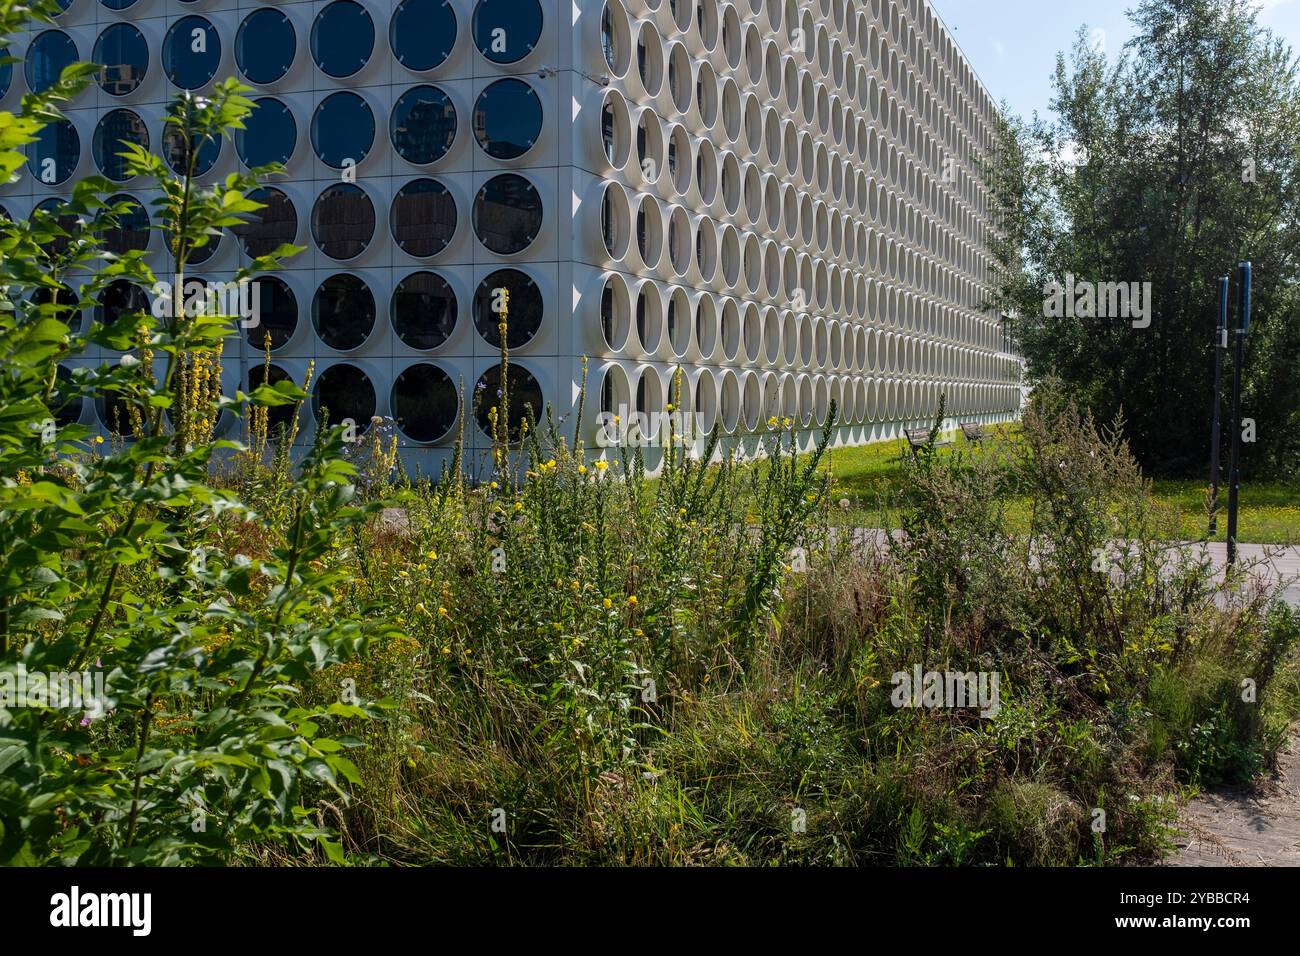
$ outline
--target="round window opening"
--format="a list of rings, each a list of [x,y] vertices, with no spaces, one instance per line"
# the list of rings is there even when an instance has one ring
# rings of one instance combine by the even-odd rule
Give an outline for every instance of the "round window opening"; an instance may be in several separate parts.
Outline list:
[[[366,9],[352,0],[336,0],[324,8],[317,16],[311,31],[311,48],[313,59],[321,71],[332,77],[341,78],[353,75],[365,66],[373,51],[375,32],[374,23]]]
[[[297,43],[296,32],[288,17],[279,10],[268,7],[263,7],[249,14],[240,24],[235,37],[235,52],[238,68],[250,82],[261,85],[277,82],[287,74],[295,58]]]
[[[64,68],[78,61],[79,55],[75,42],[64,32],[57,30],[49,30],[39,34],[29,46],[24,61],[24,74],[29,90],[34,93],[44,93],[58,81]]]
[[[403,251],[416,258],[428,258],[443,251],[454,236],[457,223],[457,210],[454,198],[443,184],[433,179],[423,178],[406,183],[394,198],[390,212],[390,228],[394,239]]]
[[[455,328],[458,309],[455,293],[443,277],[433,272],[419,271],[404,277],[393,293],[390,309],[391,320],[394,330],[403,343],[412,348],[425,351],[438,348],[448,340]]]
[[[390,136],[394,149],[406,161],[415,165],[427,165],[442,159],[454,144],[457,128],[457,117],[455,108],[447,94],[435,86],[417,86],[406,91],[395,104],[390,117]]]
[[[489,251],[502,255],[509,255],[523,251],[535,240],[541,229],[543,212],[540,196],[532,183],[520,175],[509,173],[496,176],[486,182],[479,191],[473,204],[473,226],[478,239]]]
[[[48,124],[35,134],[35,140],[27,145],[27,164],[32,175],[45,185],[58,185],[68,180],[75,170],[80,158],[80,137],[70,120],[62,119]]]
[[[331,348],[341,351],[349,351],[362,345],[374,329],[376,306],[373,293],[361,278],[352,274],[340,273],[328,277],[316,291],[312,304],[313,325],[321,341]]]
[[[312,401],[313,411],[318,421],[328,426],[353,425],[359,434],[368,430],[376,411],[376,393],[370,378],[357,366],[345,363],[333,365],[323,371],[312,391]]]
[[[414,72],[423,72],[435,69],[445,61],[454,47],[457,35],[456,18],[448,0],[403,0],[394,11],[390,24],[389,43],[395,57],[404,67]]]
[[[284,244],[292,244],[298,232],[298,219],[296,210],[292,202],[284,192],[274,187],[262,187],[248,194],[248,198],[263,204],[261,208],[248,215],[245,223],[239,226],[232,227],[231,231],[239,238],[247,255],[252,259],[268,255]]]
[[[506,337],[508,348],[515,349],[527,344],[540,329],[544,312],[543,298],[536,284],[527,274],[515,269],[502,269],[489,274],[478,286],[474,298],[474,316],[476,328],[483,339],[495,348],[501,347],[500,324],[505,317],[507,330]]]
[[[459,413],[459,398],[455,384],[443,369],[431,363],[417,363],[404,370],[393,384],[390,405],[398,427],[410,440],[425,443],[437,442],[448,435],[456,421]]]
[[[507,437],[510,442],[517,442],[521,438],[522,424],[526,417],[533,423],[537,422],[544,411],[542,389],[533,374],[518,364],[509,364],[508,368],[509,394],[508,424]],[[494,409],[498,416],[502,398],[501,379],[501,367],[498,363],[485,371],[476,384],[476,419],[482,432],[491,438],[493,430],[492,418]]]
[[[149,151],[149,134],[145,123],[135,112],[125,109],[114,109],[105,114],[97,123],[92,142],[92,154],[97,166],[106,177],[116,182],[123,182],[133,177],[126,157],[121,155],[127,151],[127,146],[133,144]]]
[[[114,215],[114,224],[104,231],[104,242],[107,249],[114,254],[121,256],[133,251],[144,251],[149,247],[150,219],[148,212],[142,203],[128,194],[120,194],[111,197],[108,201],[108,206],[124,206],[122,210]]]
[[[164,39],[161,58],[164,69],[173,84],[182,89],[189,90],[199,89],[212,80],[220,64],[221,56],[221,39],[216,29],[205,17],[190,15],[177,20],[168,31]]]
[[[249,169],[274,164],[286,164],[295,150],[297,129],[293,114],[284,103],[273,97],[263,97],[254,101],[255,108],[244,121],[244,129],[235,130],[235,146],[241,161]]]
[[[473,34],[476,47],[485,58],[497,64],[510,64],[520,61],[534,50],[540,39],[543,22],[542,8],[537,0],[479,0],[473,14]]]
[[[246,329],[248,343],[259,350],[268,347],[274,352],[289,342],[297,328],[298,318],[298,306],[296,296],[283,280],[274,276],[262,276],[252,280],[249,304],[253,307],[255,322]]]
[[[110,95],[123,96],[133,92],[143,81],[148,71],[150,55],[147,42],[142,34],[134,25],[127,23],[116,23],[106,28],[96,40],[93,52],[93,61],[102,66],[96,77],[101,88]]]
[[[474,112],[474,134],[481,148],[491,157],[502,160],[516,159],[528,152],[540,137],[543,123],[542,106],[539,98],[531,85],[519,79],[507,78],[492,83],[479,95]]]
[[[311,221],[313,238],[322,252],[331,258],[341,261],[355,258],[366,249],[374,235],[376,220],[373,202],[361,187],[350,183],[339,183],[326,188],[318,197],[313,207]]]
[[[361,163],[373,147],[375,135],[375,119],[371,108],[361,96],[349,91],[339,91],[325,98],[315,109],[311,123],[311,136],[313,149],[322,162],[336,169],[350,168]]]

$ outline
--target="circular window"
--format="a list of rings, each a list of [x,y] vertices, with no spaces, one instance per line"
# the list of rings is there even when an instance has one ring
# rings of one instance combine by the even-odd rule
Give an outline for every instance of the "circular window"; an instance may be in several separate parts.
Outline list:
[[[126,279],[116,279],[107,285],[98,295],[95,316],[97,323],[108,326],[113,324],[125,316],[150,312],[150,302],[148,294],[139,286]]]
[[[430,363],[417,363],[404,370],[395,381],[391,393],[390,406],[398,426],[407,437],[416,442],[435,442],[448,435],[459,414],[459,398],[455,384],[444,370]]]
[[[101,88],[110,95],[121,96],[131,93],[141,84],[147,74],[149,62],[149,51],[147,42],[141,32],[130,23],[117,23],[107,27],[98,37],[93,48],[93,61],[102,67],[96,78]]]
[[[249,388],[250,392],[265,384],[273,385],[282,381],[291,380],[291,376],[280,366],[267,362],[251,366],[249,373]],[[290,404],[265,407],[269,432],[287,430],[294,418],[295,406]]]
[[[311,34],[311,48],[314,61],[322,72],[337,78],[351,76],[363,68],[370,58],[374,44],[374,24],[366,9],[352,0],[337,0],[325,7],[316,17]]]
[[[253,286],[250,291],[255,309],[254,324],[246,329],[247,339],[250,345],[260,349],[265,348],[268,335],[270,350],[276,350],[284,346],[292,337],[297,327],[298,307],[295,295],[284,281],[274,276],[261,276],[252,280]]]
[[[162,154],[173,171],[182,176],[186,174],[193,158],[194,176],[202,176],[212,169],[220,155],[221,143],[219,139],[204,139],[197,151],[197,156],[193,156],[192,149],[194,145],[187,141],[185,129],[192,128],[193,123],[185,123],[186,114],[193,111],[193,104],[185,99],[174,105],[172,113],[165,122],[162,140]]]
[[[349,351],[358,347],[368,338],[374,326],[376,309],[373,293],[359,276],[340,272],[329,277],[320,285],[315,294],[312,307],[313,324],[317,334],[324,344],[339,351]]]
[[[542,295],[534,281],[523,272],[513,269],[503,269],[491,273],[479,285],[474,296],[474,313],[475,325],[481,337],[495,348],[501,347],[500,326],[502,309],[507,307],[507,346],[512,349],[522,347],[535,336],[542,323],[544,308]]]
[[[447,0],[401,0],[390,20],[389,43],[395,57],[406,68],[415,72],[429,71],[441,65],[451,53],[457,36],[457,26],[455,14]]]
[[[81,233],[81,220],[79,216],[68,211],[65,201],[55,197],[43,201],[34,208],[31,219],[36,220],[49,216],[48,228],[52,231],[58,230],[64,234],[54,235],[47,241],[41,241],[41,246],[48,256],[59,256],[66,252],[71,245],[73,235]]]
[[[38,35],[28,47],[24,61],[24,73],[28,88],[35,93],[45,92],[58,81],[63,69],[78,61],[79,56],[75,42],[64,32],[57,30],[49,30]]]
[[[363,252],[373,237],[376,219],[373,203],[363,189],[355,184],[341,183],[326,188],[318,197],[313,207],[311,225],[313,237],[321,251],[333,259],[344,260],[354,258]]]
[[[526,82],[512,77],[491,83],[479,96],[474,109],[474,134],[481,148],[491,157],[503,160],[516,159],[528,151],[537,141],[541,133],[543,120],[541,102],[533,88]]]
[[[508,435],[509,441],[518,441],[525,416],[533,423],[538,421],[543,411],[543,396],[541,388],[535,377],[528,370],[517,364],[511,363],[508,367],[509,392]],[[501,365],[493,365],[485,371],[476,384],[476,418],[481,429],[487,436],[492,437],[491,410],[498,408],[501,401]]]
[[[94,405],[99,420],[112,436],[124,439],[135,439],[137,432],[136,423],[144,424],[139,410],[118,392],[114,391],[96,398]]]
[[[100,0],[101,4],[108,9],[117,11],[130,8],[137,0]]]
[[[602,10],[600,29],[602,50],[608,67],[615,76],[622,76],[628,68],[630,57],[630,42],[628,34],[629,27],[627,17],[621,6],[615,11],[607,0]]]
[[[284,244],[292,244],[297,236],[298,222],[296,210],[292,202],[284,192],[274,187],[263,187],[249,193],[248,198],[263,204],[261,208],[249,214],[245,224],[233,227],[231,231],[240,239],[247,255],[252,259],[268,255]]]
[[[368,430],[376,410],[376,396],[374,387],[369,378],[361,369],[351,364],[342,363],[333,365],[323,371],[313,389],[312,400],[313,411],[317,420],[331,426],[353,424],[359,434]]]
[[[458,310],[455,293],[443,277],[433,272],[421,271],[406,276],[398,285],[393,294],[390,306],[390,319],[396,333],[403,343],[414,349],[427,350],[438,348],[448,340],[455,328]]]
[[[395,240],[403,251],[416,258],[426,258],[442,252],[454,236],[457,223],[457,211],[454,196],[437,180],[422,178],[406,183],[394,198],[390,212],[390,229]]]
[[[104,231],[104,243],[108,251],[116,255],[123,255],[133,251],[145,251],[149,245],[150,217],[144,205],[130,195],[120,194],[111,197],[108,201],[109,206],[125,206],[123,210],[114,216],[115,224]]]
[[[543,22],[542,8],[536,0],[479,0],[474,10],[472,30],[476,46],[482,55],[494,63],[507,64],[518,62],[532,52],[540,39]]]
[[[219,249],[221,241],[221,233],[205,235],[201,244],[189,247],[186,254],[186,264],[202,264],[212,258]],[[169,248],[174,260],[177,256],[176,243],[173,243]]]
[[[235,41],[235,54],[238,67],[249,82],[263,85],[276,82],[286,75],[294,61],[297,43],[296,33],[291,22],[281,11],[264,6],[245,17],[237,31]]]
[[[48,185],[58,185],[70,178],[78,165],[80,154],[80,136],[69,120],[61,119],[48,124],[35,134],[35,140],[27,145],[27,165],[32,174],[42,183]]]
[[[12,84],[13,68],[13,62],[0,63],[0,98],[3,98],[8,92]],[[0,46],[0,58],[11,56],[7,46]]]
[[[92,142],[92,155],[97,166],[106,177],[118,183],[133,177],[124,153],[128,144],[135,144],[147,151],[149,147],[149,135],[145,123],[135,112],[125,109],[114,109],[103,115],[96,126]]]
[[[200,88],[211,80],[219,67],[221,56],[221,42],[218,32],[208,20],[200,16],[188,15],[175,22],[165,36],[162,52],[162,61],[164,69],[173,84],[182,89],[193,90]]]
[[[375,119],[370,107],[358,94],[348,91],[340,91],[330,95],[317,106],[312,118],[311,129],[312,146],[319,158],[328,165],[337,169],[354,166],[362,162],[373,146],[375,134]]]
[[[293,154],[296,144],[296,122],[289,108],[281,101],[272,97],[264,97],[254,101],[255,107],[244,121],[245,129],[237,129],[234,136],[236,149],[241,160],[246,167],[253,168],[275,164],[285,165]]]
[[[406,161],[415,165],[427,165],[441,159],[451,147],[455,138],[457,127],[456,111],[449,97],[439,88],[432,86],[417,86],[406,91],[396,102],[390,117],[390,137],[395,150]]]
[[[515,254],[527,248],[536,238],[541,229],[543,212],[540,197],[531,182],[518,174],[508,173],[493,177],[482,186],[475,199],[473,209],[473,225],[480,242],[490,251],[502,255]]]

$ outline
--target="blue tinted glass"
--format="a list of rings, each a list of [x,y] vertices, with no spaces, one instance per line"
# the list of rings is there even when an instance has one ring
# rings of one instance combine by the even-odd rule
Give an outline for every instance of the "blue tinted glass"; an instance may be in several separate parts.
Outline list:
[[[12,83],[13,67],[13,63],[4,63],[0,65],[0,98],[4,97],[8,92]],[[0,47],[0,57],[6,57],[10,55],[8,47]]]
[[[235,53],[239,69],[250,82],[264,84],[276,82],[287,73],[293,62],[296,50],[296,34],[290,21],[282,12],[268,7],[256,10],[245,18],[238,29],[235,42]]]
[[[147,41],[134,25],[119,22],[108,27],[97,38],[93,53],[93,61],[103,67],[96,77],[102,89],[115,96],[126,95],[135,90],[145,78],[149,63],[149,51]]]
[[[121,10],[126,9],[134,4],[137,0],[100,0],[101,4],[105,7],[112,10]]]
[[[343,425],[349,419],[360,433],[369,428],[376,409],[376,397],[374,387],[367,375],[359,368],[350,364],[334,364],[324,370],[312,391],[313,412],[319,421],[324,421],[331,426]]]
[[[33,92],[39,93],[49,89],[58,80],[62,70],[78,60],[78,52],[74,41],[65,33],[54,29],[40,34],[29,46],[24,63],[25,78],[29,89]]]
[[[539,138],[542,126],[542,108],[538,96],[528,83],[510,77],[493,83],[480,94],[475,107],[474,133],[479,144],[489,156],[499,159],[515,159],[527,152]]]
[[[457,31],[455,14],[447,0],[402,0],[391,18],[389,34],[390,46],[397,60],[409,70],[419,72],[431,70],[442,64],[450,54],[455,42]]]
[[[478,0],[473,16],[473,33],[476,45],[483,56],[495,63],[505,64],[517,62],[533,51],[540,38],[543,22],[542,8],[536,0]]]
[[[448,245],[455,233],[457,218],[455,199],[441,183],[432,179],[416,179],[406,184],[394,198],[390,213],[390,228],[394,238],[402,250],[417,258],[427,258],[440,252]]]
[[[398,154],[412,164],[425,165],[441,159],[454,143],[457,127],[456,111],[450,99],[442,90],[432,86],[418,86],[404,92],[395,105],[390,118],[390,134],[393,145]]]
[[[296,122],[287,106],[273,97],[264,97],[255,101],[256,107],[244,121],[245,129],[235,131],[236,148],[242,162],[249,168],[277,163],[284,164],[288,162],[294,150],[296,142]]]
[[[27,165],[33,176],[46,185],[57,185],[66,181],[74,172],[80,156],[80,138],[71,122],[65,119],[52,122],[41,129],[36,135],[36,140],[27,146]]]
[[[33,213],[40,212],[54,218],[56,226],[67,235],[56,236],[49,241],[43,244],[42,248],[51,256],[60,256],[69,249],[73,236],[80,231],[80,218],[77,214],[67,211],[67,204],[62,200],[55,197],[43,201],[34,208]],[[33,214],[32,219],[39,218]]]
[[[374,25],[369,14],[361,5],[350,0],[336,0],[321,11],[314,22],[311,35],[312,58],[323,72],[333,77],[346,77],[358,72],[369,60],[374,44]]]
[[[162,61],[165,71],[173,83],[182,89],[193,90],[203,86],[213,78],[219,66],[221,55],[221,43],[219,35],[211,23],[203,17],[191,15],[182,18],[172,25],[165,36],[162,53]]]
[[[343,168],[350,160],[352,165],[359,164],[373,147],[375,132],[375,121],[371,109],[361,97],[354,93],[343,91],[331,95],[318,105],[312,119],[311,135],[313,148],[322,161],[335,168]]]
[[[125,109],[114,109],[105,114],[97,123],[92,143],[92,155],[96,164],[106,177],[115,181],[124,181],[132,176],[127,166],[127,160],[119,154],[125,151],[125,144],[134,143],[148,150],[149,146],[149,134],[144,122],[135,112]]]

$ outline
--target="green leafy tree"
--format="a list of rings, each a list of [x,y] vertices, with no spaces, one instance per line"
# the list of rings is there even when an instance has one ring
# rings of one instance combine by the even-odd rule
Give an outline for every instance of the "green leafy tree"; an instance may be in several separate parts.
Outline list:
[[[1246,467],[1286,472],[1300,454],[1300,377],[1295,366],[1300,349],[1297,244],[1300,234],[1297,182],[1300,171],[1300,74],[1290,47],[1257,24],[1254,5],[1238,0],[1142,0],[1130,14],[1137,34],[1114,61],[1090,45],[1082,30],[1070,57],[1058,56],[1052,122],[1008,120],[1000,131],[990,174],[1001,232],[995,253],[1002,267],[997,304],[1017,316],[1016,330],[1035,378],[1057,377],[1103,421],[1123,413],[1133,450],[1145,466],[1168,472],[1197,472],[1208,454],[1218,279],[1247,259],[1255,265],[1254,323],[1246,348],[1244,416],[1256,420],[1259,442],[1244,449]],[[1151,283],[1150,327],[1142,328],[1123,318],[1063,318],[1044,315],[1047,284],[1071,276],[1089,282]]]

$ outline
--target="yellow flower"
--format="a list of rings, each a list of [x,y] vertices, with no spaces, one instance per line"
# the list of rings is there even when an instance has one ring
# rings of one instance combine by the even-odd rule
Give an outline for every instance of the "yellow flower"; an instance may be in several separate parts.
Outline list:
[[[441,605],[438,609],[438,615],[441,617],[448,617],[448,612],[446,608]]]
[[[397,572],[399,577],[404,578],[408,578],[409,576],[408,572],[404,570],[400,570]]]
[[[627,604],[630,606],[636,606],[638,603],[638,598],[634,595],[630,595],[627,599]]]
[[[608,461],[601,459],[594,464],[598,471],[603,472],[608,469]]]
[[[417,602],[416,606],[416,610],[422,613],[427,613],[425,605],[421,602]]]
[[[523,506],[522,502],[516,502],[513,509],[517,512],[522,511],[524,506]]]
[[[103,436],[97,435],[94,439],[94,444],[102,444],[104,440]]]
[[[603,600],[603,606],[607,609],[612,609],[612,600],[608,598]]]
[[[580,475],[585,475],[589,472],[585,465],[579,467],[578,471]]]
[[[489,486],[491,490],[497,490],[499,487],[498,482],[492,481]]]
[[[429,551],[426,556],[430,561],[436,561],[438,557],[437,551]]]
[[[441,648],[441,652],[443,655],[447,655],[451,654],[449,646],[444,646]]]

